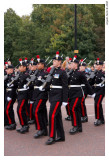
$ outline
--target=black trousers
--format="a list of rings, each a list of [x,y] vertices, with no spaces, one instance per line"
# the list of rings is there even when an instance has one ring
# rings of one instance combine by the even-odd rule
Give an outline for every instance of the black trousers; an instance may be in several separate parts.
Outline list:
[[[69,100],[70,106],[70,111],[72,123],[72,126],[77,127],[82,127],[81,118],[81,108],[80,110],[81,102],[81,98],[79,97],[75,97],[77,98],[73,98]]]
[[[87,111],[85,103],[85,100],[87,96],[88,95],[84,95],[84,97],[82,97],[81,102],[81,117],[83,117],[87,116]]]
[[[11,101],[6,100],[4,112],[4,121],[5,125],[8,125],[16,123],[15,122],[15,118],[14,114],[13,105],[14,104],[16,99],[12,98],[14,99],[9,100]]]
[[[65,137],[63,126],[62,119],[61,108],[62,102],[59,102],[55,101],[50,103],[49,119],[49,137],[51,137],[55,139],[57,133],[57,137],[60,137],[64,139]]]
[[[17,112],[20,124],[23,126],[27,125],[27,112],[26,114],[27,108],[26,110],[27,104],[27,99],[22,99],[18,100]]]
[[[96,95],[94,99],[95,103],[95,119],[100,119],[98,120],[104,121],[103,110],[102,106],[102,102],[104,95],[97,95],[97,97]]]
[[[70,110],[69,99],[68,100],[68,104],[66,106],[66,111],[68,116],[70,116]]]
[[[36,101],[34,103],[33,110],[33,114],[35,118],[35,125],[37,130],[43,130],[43,128],[46,132],[47,128],[46,117],[47,116],[45,110],[46,112],[46,101],[48,100],[44,99],[36,99]]]

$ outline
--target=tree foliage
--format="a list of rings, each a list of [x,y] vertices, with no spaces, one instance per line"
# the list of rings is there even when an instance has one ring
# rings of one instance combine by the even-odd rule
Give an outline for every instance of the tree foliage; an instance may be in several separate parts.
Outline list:
[[[10,8],[5,12],[4,17],[4,45],[5,59],[10,58],[16,65],[18,60],[21,56],[22,58],[27,57],[30,59],[38,54],[43,58],[45,58],[48,56],[53,57],[53,54],[58,50],[65,56],[73,57],[74,45],[74,4],[45,4],[41,5],[37,4],[34,4],[32,13],[28,16],[24,16],[20,17],[16,14],[14,10]],[[77,45],[79,52],[78,56],[83,58],[87,57],[87,60],[93,60],[98,57],[104,59],[105,51],[105,6],[101,4],[78,4],[77,7]]]

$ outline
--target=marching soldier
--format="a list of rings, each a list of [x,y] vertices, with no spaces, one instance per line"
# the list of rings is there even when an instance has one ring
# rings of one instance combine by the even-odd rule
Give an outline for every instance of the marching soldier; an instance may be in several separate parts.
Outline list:
[[[28,124],[33,124],[34,122],[33,108],[34,104],[33,95],[34,89],[33,85],[30,85],[28,92],[28,96],[29,102],[28,107],[29,105],[29,115],[30,121],[29,119]],[[35,72],[37,68],[37,64],[33,59],[33,57],[30,62],[31,66],[30,68],[29,66],[29,69],[31,72],[32,73],[28,72],[30,73],[30,77],[31,75],[32,77]]]
[[[49,94],[50,107],[49,116],[49,138],[46,143],[46,145],[49,145],[55,143],[53,142],[65,141],[65,136],[63,127],[61,111],[61,106],[64,107],[67,105],[68,95],[68,83],[67,76],[65,70],[63,70],[61,69],[62,57],[59,56],[59,52],[56,52],[56,56],[53,59],[53,67],[51,69],[50,74],[52,70],[53,71],[51,75],[50,87]],[[56,135],[57,133],[57,137],[56,139]]]
[[[65,118],[65,120],[70,121],[71,121],[70,108],[69,101],[69,97],[68,99],[68,104],[66,106],[66,111],[68,116]],[[68,73],[71,69],[70,65],[72,60],[72,58],[69,58],[69,61],[67,66],[65,70],[66,70],[66,73]]]
[[[17,112],[20,123],[22,127],[16,130],[20,133],[25,133],[29,131],[29,127],[27,121],[27,117],[26,110],[28,98],[28,88],[25,87],[25,85],[27,82],[27,78],[29,78],[29,74],[26,72],[26,68],[27,66],[25,62],[22,62],[22,59],[20,59],[19,72],[20,70],[18,81],[17,80],[18,84],[18,90],[17,88],[18,94],[17,99],[18,101]]]
[[[94,123],[95,126],[98,126],[105,123],[104,121],[103,110],[102,105],[102,101],[105,95],[105,84],[104,86],[105,80],[105,74],[102,70],[103,62],[99,60],[99,59],[98,57],[96,63],[95,67],[96,71],[94,78],[93,77],[92,82],[94,85],[95,99],[94,97],[95,105],[95,117],[96,121]]]
[[[87,89],[85,85],[86,84],[81,84],[84,94],[81,100],[81,122],[88,122],[87,111],[85,103],[85,100],[87,96]],[[79,68],[80,72],[81,72],[85,75],[88,73],[85,73],[86,65],[85,61],[84,63],[82,58],[80,64]]]
[[[15,76],[14,73],[13,67],[12,65],[8,65],[8,67],[6,71],[7,71],[8,78],[6,82],[7,82],[6,94],[5,97],[6,101],[5,108],[5,114],[4,119],[5,125],[5,129],[12,130],[16,129],[15,117],[14,116],[13,104],[15,103],[16,99],[16,86],[17,88],[16,84],[14,84],[10,85],[10,83]]]
[[[85,86],[86,86],[89,93],[92,94],[93,94],[92,90],[84,74],[78,71],[78,68],[79,62],[76,58],[78,57],[75,55],[72,61],[71,66],[72,72],[70,72],[70,76],[68,81],[69,83],[69,95],[70,111],[72,120],[72,124],[73,128],[71,129],[70,130],[69,134],[74,134],[78,132],[82,132],[81,114],[80,108],[81,104],[81,100],[83,96],[83,91],[81,85],[81,84],[85,84]]]
[[[37,55],[37,62],[38,60],[37,64],[38,74],[37,72],[36,78],[33,84],[34,84],[33,98],[34,102],[33,110],[33,114],[35,118],[35,123],[37,132],[34,136],[34,138],[37,138],[41,136],[47,136],[48,132],[47,130],[47,126],[46,119],[47,121],[46,103],[48,98],[48,94],[47,91],[40,91],[40,86],[42,86],[43,82],[44,79],[45,81],[47,74],[48,73],[44,71],[45,62],[42,58],[41,60],[39,55]]]

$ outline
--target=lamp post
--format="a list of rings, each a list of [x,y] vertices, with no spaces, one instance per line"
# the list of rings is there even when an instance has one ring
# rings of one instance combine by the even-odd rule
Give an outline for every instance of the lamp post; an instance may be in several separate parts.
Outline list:
[[[75,27],[75,34],[74,32],[75,38],[74,51],[74,53],[78,53],[79,51],[77,49],[77,4],[75,4],[74,7],[75,13],[74,11],[75,15],[75,19],[74,17],[75,21],[74,25],[75,23],[74,29]]]

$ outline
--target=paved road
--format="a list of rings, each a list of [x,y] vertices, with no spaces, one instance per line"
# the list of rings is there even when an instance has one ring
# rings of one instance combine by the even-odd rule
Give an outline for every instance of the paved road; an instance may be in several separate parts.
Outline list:
[[[93,126],[94,118],[94,102],[92,98],[87,98],[86,102],[87,106],[87,109],[89,117],[89,122],[83,124],[83,131],[82,133],[78,133],[74,135],[70,135],[69,132],[70,127],[71,129],[71,122],[67,121],[65,121],[66,113],[66,112],[65,108],[62,108],[63,121],[66,139],[65,142],[58,142],[52,145],[47,146],[45,143],[48,138],[48,137],[45,136],[39,139],[34,139],[33,136],[36,133],[34,124],[30,126],[30,130],[31,131],[26,134],[20,134],[15,131],[10,131],[4,130],[4,140],[5,138],[4,145],[4,155],[7,156],[105,156],[105,125],[102,125],[98,127]],[[16,116],[17,128],[19,128],[20,127],[17,115]],[[103,104],[104,114],[105,112],[105,106],[104,101],[106,100],[103,100]],[[16,114],[16,106],[17,104],[14,105],[15,112]],[[49,103],[47,103],[47,107],[49,111]]]

